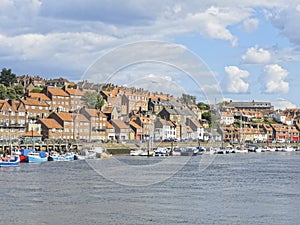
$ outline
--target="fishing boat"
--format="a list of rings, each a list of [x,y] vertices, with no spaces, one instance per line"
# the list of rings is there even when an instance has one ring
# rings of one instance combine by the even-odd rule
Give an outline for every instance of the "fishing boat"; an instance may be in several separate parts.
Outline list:
[[[28,153],[28,162],[31,163],[36,163],[48,161],[48,154],[45,152],[32,152]]]
[[[61,154],[57,152],[53,151],[53,153],[52,151],[48,157],[48,161],[73,161],[74,159],[74,153],[69,152],[67,153]]]
[[[20,152],[20,156],[19,154],[20,160],[20,162],[28,162],[28,154],[32,152],[36,152],[35,151],[34,149],[21,149]]]
[[[20,163],[20,159],[18,155],[12,155],[7,158],[2,158],[0,162],[0,167],[14,167],[19,166]]]

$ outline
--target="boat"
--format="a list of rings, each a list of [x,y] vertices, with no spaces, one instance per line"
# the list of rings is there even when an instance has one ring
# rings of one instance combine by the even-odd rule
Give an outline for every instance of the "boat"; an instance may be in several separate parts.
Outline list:
[[[0,167],[14,167],[19,166],[20,162],[20,157],[17,155],[12,155],[6,158],[3,158],[3,156],[0,162]]]
[[[48,154],[45,152],[30,152],[30,154],[29,152],[27,156],[28,158],[28,162],[31,163],[35,163],[44,162],[48,161]]]
[[[48,157],[48,161],[73,161],[74,159],[74,153],[69,152],[67,153],[61,154],[57,152],[53,151],[52,151]]]
[[[282,151],[287,152],[292,152],[296,150],[296,149],[291,146],[287,146],[283,148]]]
[[[236,147],[234,150],[235,153],[248,153],[248,149],[247,149],[243,147]]]
[[[34,149],[21,149],[20,152],[20,156],[19,154],[20,160],[20,162],[28,162],[28,154],[32,152],[36,152],[35,151]]]

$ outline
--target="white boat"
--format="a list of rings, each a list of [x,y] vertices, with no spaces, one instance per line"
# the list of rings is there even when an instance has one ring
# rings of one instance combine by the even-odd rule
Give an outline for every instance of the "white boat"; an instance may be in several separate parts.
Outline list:
[[[31,152],[27,154],[28,158],[28,162],[31,163],[45,162],[48,161],[48,154],[45,152]]]
[[[235,153],[248,153],[248,149],[241,147],[236,147],[234,150]]]
[[[286,152],[291,152],[296,151],[294,150],[296,149],[291,146],[287,146],[283,148],[283,151]]]
[[[20,157],[17,155],[12,155],[6,158],[1,158],[0,165],[0,167],[14,167],[19,166],[20,162]]]
[[[74,160],[74,155],[76,154],[69,152],[64,154],[60,154],[57,152],[51,152],[48,158],[49,161],[70,161]]]
[[[130,156],[140,156],[143,152],[145,150],[139,149],[135,149],[130,151]]]

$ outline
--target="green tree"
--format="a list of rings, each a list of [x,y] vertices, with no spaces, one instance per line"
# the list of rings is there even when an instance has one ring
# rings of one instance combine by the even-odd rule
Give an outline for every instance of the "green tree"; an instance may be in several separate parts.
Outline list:
[[[181,100],[186,104],[189,105],[187,104],[195,103],[196,99],[196,97],[194,96],[192,96],[188,94],[182,94]]]
[[[197,103],[198,108],[201,110],[209,110],[210,108],[210,106],[209,105],[202,102],[198,102],[200,103]]]
[[[95,108],[97,101],[98,93],[94,92],[87,92],[82,96],[82,100],[85,105],[89,108]]]
[[[7,97],[7,89],[5,85],[4,84],[0,84],[0,99],[2,100],[7,99],[8,95]]]
[[[98,93],[97,100],[95,106],[95,108],[101,110],[102,106],[104,105],[104,101],[103,97],[99,94]]]
[[[13,99],[13,100],[17,98],[17,94],[14,88],[15,87],[8,87],[7,90],[7,98],[9,99]]]
[[[213,124],[212,123],[212,116],[211,112],[206,112],[202,113],[202,119],[204,119],[208,121],[209,125]]]
[[[12,73],[11,69],[3,68],[0,75],[0,80],[1,84],[3,84],[7,87],[11,87],[16,81],[16,75],[13,73]]]
[[[42,92],[42,88],[38,87],[33,88],[30,92],[33,93],[41,93]]]
[[[15,85],[17,86],[13,86],[14,89],[16,93],[17,97],[18,98],[23,96],[24,94],[24,90],[23,86],[19,85]]]

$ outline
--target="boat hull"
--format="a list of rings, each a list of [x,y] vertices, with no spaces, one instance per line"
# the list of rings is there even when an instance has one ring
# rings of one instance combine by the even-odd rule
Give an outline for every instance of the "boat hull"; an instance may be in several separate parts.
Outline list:
[[[0,167],[14,167],[19,166],[20,162],[20,160],[19,156],[14,156],[14,158],[12,159],[7,160],[9,161],[1,161],[0,163]]]

